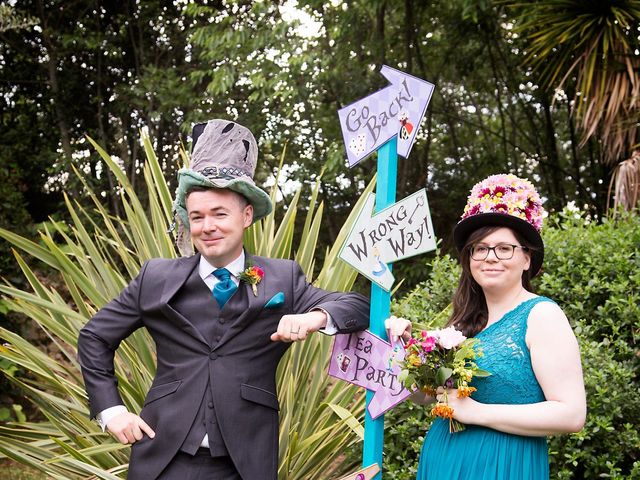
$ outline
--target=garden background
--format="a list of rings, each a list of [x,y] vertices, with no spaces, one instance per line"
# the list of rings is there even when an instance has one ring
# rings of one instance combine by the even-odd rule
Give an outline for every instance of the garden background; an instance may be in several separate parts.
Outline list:
[[[440,251],[397,263],[393,272],[404,281],[394,295],[393,312],[426,324],[440,321],[457,279],[450,234],[472,184],[492,173],[511,172],[536,182],[550,212],[544,237],[548,250],[544,271],[535,284],[539,293],[555,298],[569,316],[582,348],[589,412],[583,432],[550,438],[553,478],[640,478],[640,402],[638,395],[640,292],[640,221],[636,212],[615,215],[608,203],[637,206],[640,169],[638,126],[640,98],[640,1],[547,0],[527,3],[481,0],[420,1],[410,0],[247,2],[233,1],[24,1],[0,4],[0,205],[1,331],[0,453],[37,470],[6,470],[17,478],[44,478],[38,471],[57,478],[118,478],[126,468],[127,447],[116,444],[90,421],[74,352],[77,331],[90,315],[119,291],[148,257],[176,255],[168,229],[176,170],[188,160],[191,124],[215,117],[231,118],[253,129],[262,152],[256,179],[278,201],[274,214],[251,229],[246,241],[256,253],[297,259],[320,287],[368,291],[367,283],[336,258],[359,201],[374,186],[375,158],[347,170],[336,110],[386,85],[378,70],[384,63],[433,82],[437,86],[409,160],[399,160],[397,199],[426,187]],[[330,340],[319,336],[293,348],[277,372],[282,403],[280,479],[328,479],[350,470],[359,462],[363,393],[325,375]],[[409,479],[415,471],[418,448],[430,421],[421,408],[406,403],[387,414],[385,479]],[[153,349],[141,331],[122,347],[117,369],[128,407],[138,410],[154,372]],[[289,408],[304,403],[304,412]]]

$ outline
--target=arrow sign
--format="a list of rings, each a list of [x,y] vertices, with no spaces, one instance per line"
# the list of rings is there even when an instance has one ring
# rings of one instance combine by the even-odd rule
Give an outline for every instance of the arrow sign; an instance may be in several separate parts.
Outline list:
[[[401,369],[398,363],[404,359],[404,349],[400,341],[393,346],[367,330],[348,334],[336,334],[329,367],[329,375],[368,389],[376,393],[367,406],[370,416],[374,419],[404,400],[411,394],[397,379]]]
[[[380,472],[380,468],[376,463],[364,469],[360,470],[356,472],[340,478],[339,480],[371,480],[376,474]]]
[[[375,196],[372,192],[367,199],[350,233],[339,254],[340,258],[347,262],[367,278],[389,291],[395,279],[386,264],[436,249],[436,241],[433,230],[425,188],[417,192],[373,215]]]
[[[434,89],[433,84],[385,65],[383,65],[380,72],[392,84],[339,110],[338,113],[350,168],[396,135],[398,139],[397,153],[407,159]]]

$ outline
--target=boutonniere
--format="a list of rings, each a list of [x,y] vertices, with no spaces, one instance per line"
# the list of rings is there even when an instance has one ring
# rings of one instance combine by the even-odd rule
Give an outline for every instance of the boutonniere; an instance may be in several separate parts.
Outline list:
[[[246,283],[251,285],[254,296],[257,296],[257,284],[260,283],[264,276],[264,270],[260,267],[256,265],[252,265],[238,275],[239,280]]]

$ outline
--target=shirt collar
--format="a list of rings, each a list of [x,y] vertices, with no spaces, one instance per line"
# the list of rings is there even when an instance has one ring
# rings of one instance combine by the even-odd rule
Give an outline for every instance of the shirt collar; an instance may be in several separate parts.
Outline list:
[[[245,253],[243,249],[241,253],[234,261],[224,267],[230,272],[232,276],[236,277],[238,273],[242,272],[244,270],[245,260]],[[199,274],[202,279],[206,278],[213,273],[213,271],[217,269],[217,267],[212,266],[201,254],[199,264]]]

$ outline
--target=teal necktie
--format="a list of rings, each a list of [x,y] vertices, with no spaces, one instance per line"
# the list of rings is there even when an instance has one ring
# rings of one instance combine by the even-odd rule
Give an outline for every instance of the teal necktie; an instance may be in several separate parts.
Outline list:
[[[220,308],[222,308],[237,289],[239,287],[232,281],[230,273],[226,268],[222,268],[214,270],[213,275],[219,280],[214,287],[212,291],[213,295],[217,302]]]

